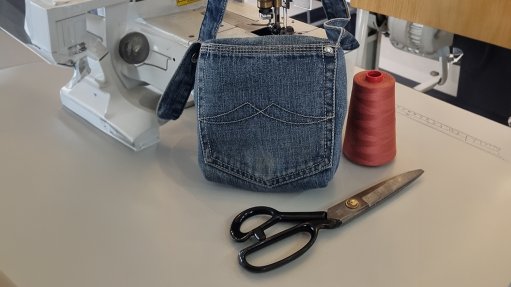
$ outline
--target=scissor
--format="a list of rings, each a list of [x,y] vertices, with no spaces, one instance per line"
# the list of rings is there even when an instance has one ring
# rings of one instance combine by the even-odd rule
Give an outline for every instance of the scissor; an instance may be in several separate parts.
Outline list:
[[[365,212],[404,188],[424,173],[423,169],[418,169],[412,171],[406,172],[383,181],[343,201],[327,209],[327,211],[307,212],[281,212],[270,207],[262,206],[253,207],[243,211],[235,217],[230,228],[231,236],[235,241],[242,242],[246,241],[251,238],[255,238],[257,242],[241,250],[238,255],[240,265],[246,269],[253,272],[266,272],[282,266],[296,259],[307,251],[314,243],[320,229],[332,229],[337,228]],[[247,260],[246,256],[266,247],[298,233],[308,233],[310,237],[309,241],[300,249],[294,253],[282,259],[267,265],[257,266],[250,264]],[[248,232],[241,232],[241,226],[247,219],[259,215],[271,216],[268,220]],[[266,236],[265,230],[280,222],[298,222],[298,224],[269,237]]]

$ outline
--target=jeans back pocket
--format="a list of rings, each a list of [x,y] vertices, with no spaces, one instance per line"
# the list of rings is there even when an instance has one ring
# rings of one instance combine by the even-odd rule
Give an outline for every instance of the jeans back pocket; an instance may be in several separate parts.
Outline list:
[[[345,95],[340,97],[336,91],[338,48],[326,43],[275,45],[268,43],[261,45],[246,45],[207,43],[201,47],[195,86],[195,95],[198,113],[199,161],[206,178],[252,190],[279,190],[289,186],[296,190],[324,186],[332,177],[338,162],[339,139],[345,112]]]

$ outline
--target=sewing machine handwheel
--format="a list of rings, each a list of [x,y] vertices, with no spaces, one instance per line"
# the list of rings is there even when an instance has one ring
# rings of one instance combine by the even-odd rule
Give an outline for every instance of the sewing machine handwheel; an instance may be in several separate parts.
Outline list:
[[[125,35],[121,40],[119,44],[119,53],[121,58],[129,64],[139,64],[145,61],[149,54],[150,48],[148,40],[146,36],[141,33],[137,32],[132,32]]]

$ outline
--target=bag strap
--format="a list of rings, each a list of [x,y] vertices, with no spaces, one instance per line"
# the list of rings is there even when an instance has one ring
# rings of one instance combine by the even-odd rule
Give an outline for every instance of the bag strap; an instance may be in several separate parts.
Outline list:
[[[217,33],[224,16],[228,0],[207,0],[207,5],[204,17],[200,28],[199,37],[198,41],[202,42],[216,38]]]
[[[194,84],[197,59],[199,54],[201,43],[210,40],[215,39],[219,28],[224,16],[228,0],[209,0],[207,4],[206,11],[201,25],[198,42],[193,43],[186,52],[181,62],[166,88],[157,106],[157,116],[163,120],[175,120],[179,118],[183,111]],[[357,48],[358,44],[352,35],[344,29],[350,18],[350,12],[345,0],[322,0],[323,7],[326,13],[328,21],[324,22],[324,28],[329,40],[336,45],[340,45],[345,50],[351,50]]]

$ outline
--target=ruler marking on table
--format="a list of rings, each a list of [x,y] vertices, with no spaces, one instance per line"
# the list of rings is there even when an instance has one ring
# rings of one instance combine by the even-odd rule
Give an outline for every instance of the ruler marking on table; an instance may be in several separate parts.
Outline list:
[[[449,136],[474,147],[479,149],[496,157],[500,159],[505,160],[500,153],[502,149],[498,146],[466,133],[458,129],[452,127],[446,124],[427,116],[414,111],[401,105],[397,105],[397,112],[402,115],[408,118],[433,129],[443,133]]]

